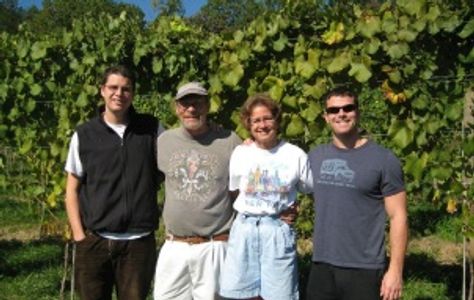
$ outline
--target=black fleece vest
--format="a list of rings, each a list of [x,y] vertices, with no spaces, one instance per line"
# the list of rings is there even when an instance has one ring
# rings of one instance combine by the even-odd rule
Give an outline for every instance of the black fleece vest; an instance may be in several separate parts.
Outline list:
[[[84,170],[80,192],[80,209],[82,221],[85,228],[94,231],[105,231],[119,233],[127,232],[134,233],[152,231],[157,228],[159,215],[156,196],[158,187],[158,173],[156,159],[156,143],[158,124],[157,119],[151,115],[137,114],[131,107],[130,120],[122,140],[115,131],[108,127],[100,116],[93,119],[77,128],[79,143],[79,154]]]

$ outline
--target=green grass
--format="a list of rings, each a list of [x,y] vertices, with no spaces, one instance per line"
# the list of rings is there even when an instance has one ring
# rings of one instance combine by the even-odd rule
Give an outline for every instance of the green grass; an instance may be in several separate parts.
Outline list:
[[[1,289],[0,299],[58,299],[60,290],[62,271],[63,249],[64,245],[62,241],[51,239],[27,242],[14,241],[0,241],[0,291]]]
[[[63,273],[64,241],[58,238],[45,238],[23,241],[15,239],[16,234],[20,235],[23,230],[39,230],[41,218],[39,216],[42,210],[29,203],[1,199],[0,204],[0,232],[8,228],[8,240],[3,235],[0,241],[0,299],[28,300],[53,299],[59,299]],[[405,271],[404,300],[428,300],[461,299],[462,268],[460,263],[449,263],[440,261],[439,251],[422,245],[417,248],[409,249],[406,260]],[[459,219],[427,205],[410,208],[411,238],[420,239],[427,237],[436,237],[437,240],[459,245],[458,241]],[[300,258],[301,288],[304,293],[310,262],[310,255]],[[66,284],[65,298],[69,298],[69,280]],[[64,216],[63,211],[59,215]]]

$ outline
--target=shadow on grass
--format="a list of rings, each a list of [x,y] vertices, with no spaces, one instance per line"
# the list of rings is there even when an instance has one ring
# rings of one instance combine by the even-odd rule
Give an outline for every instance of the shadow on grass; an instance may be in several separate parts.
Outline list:
[[[446,285],[447,288],[446,295],[449,299],[461,299],[462,265],[442,265],[432,258],[425,254],[410,254],[406,256],[405,269],[405,283],[411,280],[417,280],[429,283],[438,283]],[[305,300],[307,282],[311,265],[311,255],[309,254],[303,256],[299,256],[298,264],[299,268],[300,290],[300,298]],[[429,297],[425,298],[421,297],[417,297],[416,300],[432,300],[433,298]]]
[[[434,283],[441,283],[447,285],[447,296],[451,299],[461,299],[462,267],[461,265],[444,265],[437,262],[431,257],[423,253],[411,253],[406,257],[405,264],[405,281],[413,279]],[[417,300],[424,300],[424,298],[417,298]]]
[[[13,277],[38,272],[49,267],[61,265],[63,261],[64,243],[61,239],[48,238],[46,239],[37,240],[25,242],[16,240],[0,240],[0,278],[9,277]]]

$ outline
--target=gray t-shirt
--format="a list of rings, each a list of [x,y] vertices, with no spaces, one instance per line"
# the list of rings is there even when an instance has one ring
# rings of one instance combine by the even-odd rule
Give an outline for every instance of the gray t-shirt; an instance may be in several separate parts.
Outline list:
[[[211,236],[229,231],[234,217],[234,212],[229,194],[228,184],[229,180],[229,162],[233,149],[241,143],[241,139],[233,132],[225,130],[212,130],[194,139],[183,127],[165,131],[158,139],[158,167],[165,175],[165,200],[163,216],[167,232],[177,236]]]
[[[352,149],[341,149],[331,144],[321,146],[309,152],[309,159],[314,181],[315,217],[315,227],[313,235],[314,250],[313,255],[313,261],[323,262],[342,267],[373,269],[383,268],[385,263],[385,248],[384,244],[386,217],[384,202],[384,197],[393,195],[404,190],[404,184],[401,164],[392,152],[370,141],[358,148]]]

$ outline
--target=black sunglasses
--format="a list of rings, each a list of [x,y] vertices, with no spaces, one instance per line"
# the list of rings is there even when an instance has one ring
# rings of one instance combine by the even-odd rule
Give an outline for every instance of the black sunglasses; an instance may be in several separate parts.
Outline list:
[[[346,113],[354,111],[357,109],[357,105],[353,104],[347,104],[349,105],[339,106],[341,107],[337,106],[327,107],[326,109],[326,113],[331,114],[338,114],[341,109]]]

